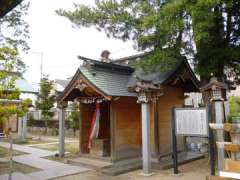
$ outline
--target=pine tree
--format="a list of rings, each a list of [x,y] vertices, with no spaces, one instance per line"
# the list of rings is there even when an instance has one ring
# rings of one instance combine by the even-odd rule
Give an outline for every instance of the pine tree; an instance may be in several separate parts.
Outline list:
[[[49,124],[49,120],[54,116],[54,113],[50,109],[54,107],[55,99],[55,95],[52,94],[53,84],[53,82],[49,80],[47,76],[46,76],[42,78],[40,82],[40,90],[36,104],[37,109],[41,110],[41,114],[43,119],[45,123],[45,127],[46,127],[45,133],[47,132],[47,128]]]
[[[200,74],[202,83],[206,83],[212,74],[220,78],[222,81],[231,80],[235,83],[239,83],[240,68],[239,64],[240,60],[240,2],[237,0],[150,0],[118,0],[97,0],[95,6],[88,6],[80,4],[75,4],[75,9],[71,11],[60,9],[56,11],[58,15],[66,17],[73,22],[76,27],[87,27],[94,26],[99,30],[105,32],[107,36],[123,40],[133,40],[135,44],[135,48],[140,51],[151,51],[150,55],[140,64],[147,70],[163,70],[175,63],[183,56],[187,57],[190,62],[194,64],[196,72]]]

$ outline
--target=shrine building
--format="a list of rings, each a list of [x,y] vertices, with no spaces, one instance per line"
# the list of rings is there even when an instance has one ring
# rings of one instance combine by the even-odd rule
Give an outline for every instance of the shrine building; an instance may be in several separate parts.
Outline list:
[[[76,101],[80,102],[80,153],[81,156],[94,157],[107,159],[112,163],[122,160],[140,157],[150,149],[151,159],[157,161],[162,157],[170,155],[172,151],[171,124],[171,112],[173,107],[184,107],[185,92],[199,92],[199,82],[187,61],[188,60],[180,60],[167,71],[151,73],[146,74],[138,68],[135,68],[134,63],[137,61],[147,57],[149,53],[145,53],[112,61],[99,61],[79,56],[79,59],[83,60],[83,64],[78,68],[75,74],[67,86],[58,98],[60,104],[70,101]],[[184,137],[178,137],[178,150],[185,150]],[[143,140],[146,144],[147,149],[142,148],[142,139],[149,136],[149,139]],[[148,141],[150,146],[148,148]]]

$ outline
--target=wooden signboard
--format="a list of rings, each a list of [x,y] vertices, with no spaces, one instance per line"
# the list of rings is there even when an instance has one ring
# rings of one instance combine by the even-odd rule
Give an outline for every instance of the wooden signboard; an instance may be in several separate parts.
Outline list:
[[[206,108],[175,108],[175,121],[176,135],[193,136],[209,137],[208,136],[208,114]]]
[[[208,114],[209,112],[207,108],[177,108],[173,107],[172,110],[172,140],[173,154],[173,158],[174,174],[178,174],[178,165],[177,144],[177,135],[189,136],[208,137],[209,132],[209,128],[208,123],[209,122],[208,118]]]

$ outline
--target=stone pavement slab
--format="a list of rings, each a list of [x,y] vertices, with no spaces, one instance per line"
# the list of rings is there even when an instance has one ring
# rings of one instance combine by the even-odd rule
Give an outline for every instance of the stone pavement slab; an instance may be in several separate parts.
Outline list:
[[[75,158],[71,158],[67,160],[72,164],[77,165],[83,165],[88,167],[99,168],[107,167],[112,165],[112,163],[110,162],[105,162],[101,160],[93,159],[82,157],[79,157]]]
[[[57,152],[52,152],[47,150],[43,150],[35,148],[19,145],[14,144],[13,149],[21,152],[28,153],[28,154],[16,156],[13,157],[13,160],[16,162],[37,168],[41,170],[42,171],[35,172],[28,174],[17,173],[13,173],[12,180],[45,180],[59,177],[66,176],[83,172],[88,171],[91,169],[79,166],[74,166],[67,164],[46,159],[42,158],[48,156],[53,155]],[[0,141],[0,146],[2,147],[9,148],[9,143],[1,142]],[[5,174],[0,176],[0,180],[7,180],[8,178],[8,174]]]
[[[13,173],[12,176],[12,180],[42,180],[40,179],[36,179],[38,178],[28,176],[24,174],[17,172],[15,173]],[[4,174],[6,175],[1,175],[0,178],[0,180],[8,180],[9,176],[8,174]]]
[[[51,142],[47,143],[43,143],[35,144],[30,144],[24,146],[33,147],[41,146],[50,145],[55,145],[60,143],[58,142]],[[78,143],[78,141],[74,140],[70,140],[66,141],[65,139],[65,143]]]
[[[43,157],[50,156],[56,154],[56,152],[45,150],[29,147],[21,145],[13,144],[13,148],[14,150],[30,154],[33,154],[38,157]],[[10,144],[5,142],[0,142],[0,146],[5,148],[9,148]]]
[[[79,167],[68,165],[65,166],[53,168],[47,170],[36,172],[27,175],[36,179],[42,179],[47,180],[45,179],[50,179],[58,177],[62,177],[64,176],[71,175],[83,172],[89,171],[90,169],[83,167]]]
[[[34,167],[39,169],[46,170],[51,168],[60,167],[65,167],[67,164],[62,163],[50,160],[37,157],[34,156],[36,155],[23,155],[21,156],[17,156],[13,157],[13,160],[19,163]]]

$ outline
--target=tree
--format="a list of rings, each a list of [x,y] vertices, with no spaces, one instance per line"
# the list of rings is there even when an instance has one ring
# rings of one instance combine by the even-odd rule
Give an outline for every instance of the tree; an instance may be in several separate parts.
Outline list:
[[[28,118],[27,125],[31,127],[31,130],[33,134],[34,119],[33,113],[29,113],[28,116]]]
[[[16,50],[20,50],[27,51],[29,48],[26,40],[29,38],[29,26],[27,22],[25,20],[25,16],[27,15],[29,6],[31,4],[26,0],[22,2],[19,5],[13,9],[3,17],[1,18],[0,19],[0,47],[5,46],[3,47],[8,47]]]
[[[68,118],[70,122],[70,127],[73,129],[74,133],[74,137],[76,134],[76,130],[80,129],[79,128],[79,118],[80,114],[79,111],[79,107],[78,103],[75,102],[70,105],[70,110],[71,110],[70,114]]]
[[[18,115],[18,117],[23,117],[26,112],[28,111],[28,107],[31,103],[31,99],[22,100],[24,101],[19,101],[15,103],[14,101],[19,100],[20,92],[18,88],[16,87],[15,82],[19,77],[21,77],[22,72],[25,70],[25,67],[20,65],[18,62],[19,61],[17,51],[13,49],[7,47],[4,47],[0,48],[0,99],[2,100],[0,103],[0,121],[3,122],[8,122],[10,117],[15,116],[13,115]]]
[[[25,21],[23,17],[27,14],[28,6],[29,8],[29,2],[23,2],[6,15],[0,19],[0,97],[3,101],[0,104],[0,121],[4,122],[8,121],[10,117],[14,115],[18,115],[18,117],[23,117],[28,110],[28,106],[31,104],[31,100],[29,99],[24,100],[17,103],[13,103],[13,101],[18,100],[20,95],[20,91],[16,87],[15,83],[17,79],[21,77],[24,72],[26,68],[24,62],[20,59],[19,54],[19,48],[25,51],[29,49],[28,48],[26,40],[28,37],[28,25]]]
[[[229,109],[228,122],[232,123],[230,122],[232,122],[232,118],[235,117],[239,118],[240,114],[240,97],[232,96],[230,96],[229,99]]]
[[[48,121],[49,123],[50,118],[54,116],[54,113],[51,111],[50,111],[54,106],[55,101],[55,97],[53,94],[52,96],[53,82],[49,80],[47,76],[46,76],[42,78],[40,82],[40,90],[36,104],[37,109],[41,110],[41,114],[43,119],[45,123],[45,127],[46,127],[45,133],[47,132],[47,128],[49,124]]]
[[[240,2],[237,0],[150,0],[147,1],[143,0],[97,0],[94,6],[88,6],[80,4],[75,4],[75,9],[71,11],[60,9],[56,11],[58,15],[66,17],[74,23],[78,27],[87,27],[94,26],[99,30],[103,30],[108,37],[112,37],[124,40],[133,40],[135,43],[135,48],[140,51],[149,51],[151,52],[146,59],[140,63],[145,70],[164,70],[179,60],[183,56],[187,57],[190,62],[194,64],[196,72],[200,74],[202,83],[206,83],[212,74],[218,77],[223,81],[239,83],[240,67],[240,30],[239,26],[240,22]]]

